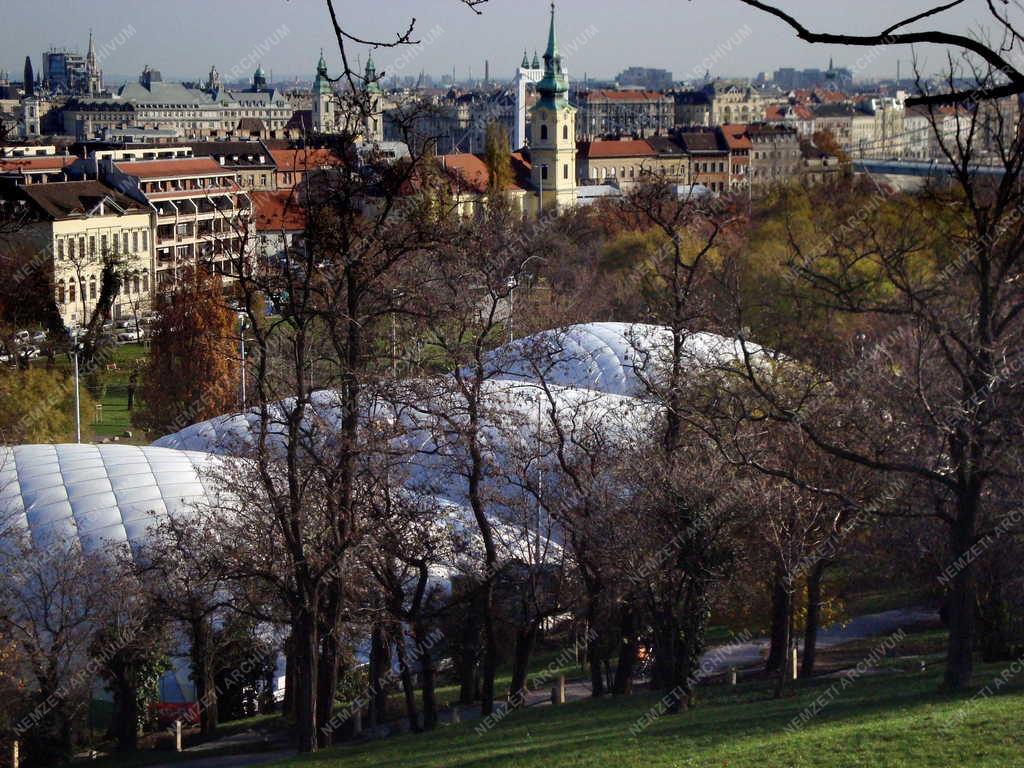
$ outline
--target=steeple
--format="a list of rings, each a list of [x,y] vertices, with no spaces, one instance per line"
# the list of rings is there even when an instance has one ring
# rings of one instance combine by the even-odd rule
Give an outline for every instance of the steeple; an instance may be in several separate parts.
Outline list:
[[[261,65],[258,65],[257,69],[254,74],[253,82],[254,90],[259,91],[267,88],[267,79],[264,71]]]
[[[94,68],[96,63],[96,59],[94,43],[92,30],[90,27],[89,34],[89,40],[87,54],[87,64],[92,68]]]
[[[541,94],[542,100],[551,101],[556,103],[564,101],[568,90],[568,83],[561,66],[561,58],[558,52],[555,22],[555,3],[551,2],[551,18],[547,48],[544,57],[544,76],[537,86],[537,91]]]
[[[318,63],[316,76],[314,81],[313,90],[313,96],[329,94],[332,92],[331,84],[328,77],[327,66],[324,58],[323,49],[321,49],[320,57]]]
[[[536,50],[535,50],[531,66],[534,69],[540,69],[540,61]]]
[[[373,93],[377,93],[381,92],[381,88],[378,82],[377,77],[376,67],[372,57],[372,51],[368,56],[364,75],[367,91]]]
[[[24,92],[26,97],[34,96],[34,92],[35,81],[33,72],[33,68],[30,56],[26,56],[25,61],[23,77]]]
[[[524,48],[524,54],[521,66],[522,69],[529,69],[530,63],[527,52]]]

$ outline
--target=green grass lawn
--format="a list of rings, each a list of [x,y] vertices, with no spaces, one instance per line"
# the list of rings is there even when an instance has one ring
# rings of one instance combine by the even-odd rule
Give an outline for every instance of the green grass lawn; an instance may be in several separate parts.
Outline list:
[[[1001,673],[1002,665],[987,665],[978,670],[976,690],[957,696],[938,693],[940,673],[865,676],[835,695],[823,711],[801,728],[788,733],[786,727],[817,697],[827,692],[835,680],[823,679],[801,686],[797,697],[774,701],[763,681],[730,688],[718,686],[702,690],[703,702],[691,712],[658,718],[636,735],[629,729],[660,700],[656,694],[578,703],[554,709],[545,707],[512,714],[482,736],[475,731],[478,723],[468,722],[424,735],[410,735],[345,747],[279,764],[289,766],[403,768],[505,768],[607,766],[642,767],[725,766],[732,768],[837,768],[841,766],[932,768],[955,766],[1024,766],[1024,675],[1019,675],[990,697],[971,697]]]

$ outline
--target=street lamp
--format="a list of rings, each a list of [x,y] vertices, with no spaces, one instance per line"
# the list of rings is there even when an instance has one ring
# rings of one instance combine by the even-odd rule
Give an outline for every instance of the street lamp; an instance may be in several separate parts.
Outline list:
[[[240,346],[241,368],[241,410],[245,410],[247,398],[246,365],[245,337],[244,333],[246,328],[246,317],[244,313],[239,313],[238,316],[240,324]]]
[[[75,423],[76,443],[81,444],[80,394],[79,379],[79,341],[73,330],[68,331],[71,349],[68,354],[73,359],[74,373],[74,412]]]

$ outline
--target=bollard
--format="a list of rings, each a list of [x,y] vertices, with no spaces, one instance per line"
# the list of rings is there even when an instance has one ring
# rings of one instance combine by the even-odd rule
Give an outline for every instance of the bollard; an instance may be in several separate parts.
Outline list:
[[[565,704],[565,679],[564,675],[559,675],[552,689],[552,696],[551,700],[553,705]]]
[[[353,725],[353,737],[358,738],[362,733],[362,713],[360,708],[357,708],[354,712],[352,717]]]
[[[927,670],[927,668],[925,660],[921,660],[920,663],[920,672],[924,674]]]
[[[15,740],[12,746],[12,768],[19,768],[19,742]]]
[[[790,665],[791,664],[790,672],[792,680],[798,680],[798,653],[797,648],[793,647],[791,651]]]
[[[461,722],[460,717],[460,711],[458,706],[453,706],[451,713],[451,724],[458,724]]]
[[[175,751],[179,753],[183,751],[182,744],[182,723],[180,719],[175,721]]]
[[[731,687],[737,685],[738,680],[738,676],[737,671],[735,667],[730,667],[728,677],[728,682]]]

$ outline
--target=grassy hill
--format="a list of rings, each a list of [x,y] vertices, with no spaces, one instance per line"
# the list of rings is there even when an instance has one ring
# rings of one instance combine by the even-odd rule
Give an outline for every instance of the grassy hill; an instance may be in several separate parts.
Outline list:
[[[387,768],[526,768],[727,766],[731,768],[826,768],[852,766],[934,768],[953,766],[1024,767],[1024,662],[1016,662],[1017,675],[1006,665],[987,665],[978,670],[976,689],[961,695],[939,694],[939,670],[923,674],[890,668],[883,674],[862,677],[844,689],[832,678],[801,685],[796,696],[780,701],[772,700],[766,682],[702,689],[703,700],[698,708],[681,715],[661,717],[635,734],[630,729],[656,705],[660,697],[654,694],[514,712],[485,734],[476,733],[477,722],[444,727],[432,734],[406,736],[344,747],[281,764],[294,768],[362,767]],[[817,698],[832,700],[802,727],[792,728],[792,723]],[[1007,681],[996,689],[1003,670],[1007,669]],[[991,695],[977,694],[988,686]]]

